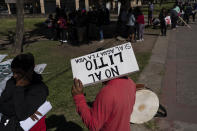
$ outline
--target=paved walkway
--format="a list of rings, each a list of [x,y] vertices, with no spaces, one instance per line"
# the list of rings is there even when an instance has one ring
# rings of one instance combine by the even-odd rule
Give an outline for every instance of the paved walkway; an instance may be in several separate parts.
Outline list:
[[[168,114],[167,118],[153,118],[153,120],[147,124],[135,125],[137,124],[131,125],[133,131],[149,131],[153,130],[162,131],[197,131],[197,119],[196,115],[197,107],[197,90],[196,86],[197,76],[197,34],[197,23],[191,25],[193,30],[191,30],[186,27],[179,27],[176,31],[172,30],[168,31],[168,36],[164,37],[160,36],[158,39],[152,52],[152,56],[148,65],[141,74],[138,83],[144,83],[156,93],[160,98],[160,103],[166,107]],[[151,129],[147,129],[147,125],[151,125]]]
[[[162,90],[161,101],[166,107],[168,111],[168,117],[160,122],[162,128],[169,131],[197,131],[197,119],[196,115],[197,107],[197,83],[196,85],[197,77],[197,34],[196,36],[197,30],[197,24],[191,24],[192,30],[185,28],[179,28],[171,34],[169,41],[168,53],[166,61],[166,67],[165,76],[163,81]],[[171,125],[169,126],[166,125]]]
[[[165,68],[165,63],[167,52],[168,45],[168,41],[170,34],[170,32],[167,33],[169,34],[165,37],[166,36],[159,36],[152,51],[152,55],[148,64],[140,75],[140,77],[138,81],[138,83],[142,83],[146,84],[146,86],[152,90],[159,96],[159,95],[161,92],[161,87],[162,79],[164,74]],[[156,119],[154,119],[149,122],[150,123],[136,125],[138,124],[132,124],[131,127],[131,131],[152,131],[150,130],[156,129],[155,120]],[[147,126],[150,126],[150,129],[147,128]]]

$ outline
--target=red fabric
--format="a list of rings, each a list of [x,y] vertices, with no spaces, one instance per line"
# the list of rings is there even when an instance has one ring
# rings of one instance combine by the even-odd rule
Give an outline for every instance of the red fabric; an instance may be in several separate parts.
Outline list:
[[[117,78],[119,79],[114,79],[108,82],[107,85],[103,88],[101,90],[97,96],[93,104],[93,108],[89,108],[86,102],[85,98],[82,94],[74,96],[74,100],[76,105],[77,111],[82,118],[83,121],[86,126],[92,131],[130,131],[130,116],[132,112],[134,103],[135,103],[136,86],[134,82],[130,79],[123,79]]]
[[[45,120],[46,116],[43,116],[30,130],[28,131],[46,131],[46,127]]]
[[[65,19],[61,17],[60,17],[58,21],[59,28],[63,29],[67,29],[67,24]]]
[[[140,24],[145,24],[144,17],[144,15],[139,15],[137,18],[137,23]]]

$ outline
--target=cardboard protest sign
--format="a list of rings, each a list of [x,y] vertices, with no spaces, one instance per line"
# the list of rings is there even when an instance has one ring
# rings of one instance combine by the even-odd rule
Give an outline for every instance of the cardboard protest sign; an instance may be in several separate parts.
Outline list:
[[[1,95],[1,94],[3,91],[5,87],[6,83],[9,78],[11,78],[12,75],[11,66],[12,59],[10,59],[6,61],[0,63],[0,97]]]
[[[134,53],[132,48],[131,43],[124,43],[126,44],[119,45],[108,49],[83,56],[77,58],[71,59],[71,62],[73,77],[81,80],[84,86],[104,81],[118,77],[134,72],[138,71],[139,69]]]
[[[42,114],[42,116],[36,115],[39,120],[49,112],[52,108],[52,106],[50,102],[46,101],[44,101],[46,102],[42,104],[37,110],[38,111]],[[37,120],[33,121],[29,116],[26,120],[20,121],[20,125],[23,129],[24,131],[28,131],[39,121]]]
[[[34,71],[39,74],[43,74],[42,73],[46,67],[48,65],[46,64],[39,64],[35,66]]]
[[[0,64],[0,83],[2,81],[12,73],[11,68],[11,63],[12,59],[10,59],[1,63]]]

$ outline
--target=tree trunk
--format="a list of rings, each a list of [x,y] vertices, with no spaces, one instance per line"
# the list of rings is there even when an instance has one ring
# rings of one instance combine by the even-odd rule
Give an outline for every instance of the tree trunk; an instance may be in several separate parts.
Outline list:
[[[37,14],[38,12],[38,3],[41,1],[37,0],[33,0],[33,4],[32,2],[33,6],[33,14]],[[25,0],[23,0],[23,1],[24,1]]]
[[[24,29],[24,0],[17,0],[16,3],[17,15],[16,30],[15,41],[14,46],[13,53],[18,54],[22,52],[23,41]]]
[[[160,7],[163,3],[163,0],[160,0]]]

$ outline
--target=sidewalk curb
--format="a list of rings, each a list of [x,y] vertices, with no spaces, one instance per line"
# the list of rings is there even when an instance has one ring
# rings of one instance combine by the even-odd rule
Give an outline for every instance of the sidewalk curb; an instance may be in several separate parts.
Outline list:
[[[171,32],[172,31],[168,30],[167,36],[160,36],[158,37],[154,46],[152,50],[152,54],[148,64],[145,68],[140,75],[140,76],[137,83],[143,83],[154,92],[159,96],[161,92],[162,81],[165,71],[165,64],[167,56],[168,46],[168,40],[171,33]],[[139,124],[135,124],[131,125],[131,130],[134,131],[150,131],[153,129],[148,129],[145,124],[137,125]],[[154,126],[153,128],[155,128]]]
[[[164,36],[159,36],[157,39],[153,49],[152,50],[152,54],[148,64],[145,68],[140,75],[139,80],[138,78],[138,83],[143,83],[148,87],[154,91],[157,95],[159,95],[161,87],[162,81],[162,79],[164,75],[165,67],[165,63],[167,55],[168,45],[168,41],[171,31],[168,31],[168,33],[166,37]]]

